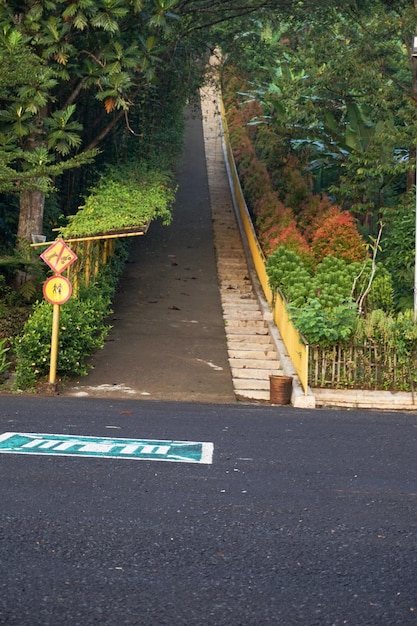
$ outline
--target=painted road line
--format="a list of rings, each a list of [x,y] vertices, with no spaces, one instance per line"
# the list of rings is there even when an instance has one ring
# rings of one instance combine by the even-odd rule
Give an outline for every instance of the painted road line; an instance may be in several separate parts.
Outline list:
[[[214,445],[210,442],[172,441],[97,437],[70,435],[7,432],[0,435],[0,453],[41,455],[72,456],[162,461],[197,463],[202,464],[212,464]]]

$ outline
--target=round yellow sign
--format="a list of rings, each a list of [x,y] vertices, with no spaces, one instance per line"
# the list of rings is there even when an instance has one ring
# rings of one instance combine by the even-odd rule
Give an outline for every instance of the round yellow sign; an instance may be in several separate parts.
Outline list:
[[[53,304],[56,304],[60,305],[66,302],[70,298],[72,291],[72,286],[70,282],[67,278],[60,275],[56,275],[48,278],[45,282],[43,286],[43,293],[46,300]]]

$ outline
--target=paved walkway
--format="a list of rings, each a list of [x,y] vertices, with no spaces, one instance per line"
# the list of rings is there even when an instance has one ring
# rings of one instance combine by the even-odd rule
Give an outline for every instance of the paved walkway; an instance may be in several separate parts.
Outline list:
[[[93,369],[87,376],[73,382],[64,389],[63,395],[118,398],[125,397],[155,400],[179,400],[199,402],[236,403],[228,357],[224,323],[219,292],[204,148],[201,115],[195,113],[187,118],[184,155],[178,169],[178,192],[171,226],[165,227],[155,221],[145,236],[135,238],[132,243],[130,258],[119,286],[110,322],[113,326],[105,346],[92,360]]]

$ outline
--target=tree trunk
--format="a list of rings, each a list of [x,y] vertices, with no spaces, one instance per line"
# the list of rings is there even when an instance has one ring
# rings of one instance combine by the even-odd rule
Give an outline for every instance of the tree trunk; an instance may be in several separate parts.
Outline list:
[[[43,221],[45,200],[45,196],[44,192],[26,190],[21,192],[20,197],[20,206],[18,230],[17,235],[19,239],[25,239],[31,241],[31,234],[42,234],[43,230]]]

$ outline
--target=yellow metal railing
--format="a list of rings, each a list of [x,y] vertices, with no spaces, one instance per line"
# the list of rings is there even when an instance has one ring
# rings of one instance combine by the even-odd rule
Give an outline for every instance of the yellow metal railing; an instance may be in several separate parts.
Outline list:
[[[72,293],[73,297],[78,297],[81,284],[87,288],[93,280],[97,277],[101,266],[106,265],[114,252],[115,244],[115,240],[120,238],[144,235],[148,228],[134,232],[129,232],[77,238],[69,238],[64,240],[77,256],[77,260],[70,266],[66,269],[66,274],[72,283]],[[54,243],[53,241],[39,243],[34,243],[30,246],[36,248],[42,247],[46,248]]]
[[[248,246],[258,279],[262,287],[266,301],[272,307],[274,321],[279,331],[289,356],[297,373],[304,391],[306,394],[308,389],[308,346],[303,340],[300,334],[291,322],[285,302],[280,293],[273,293],[270,287],[266,269],[266,259],[260,246],[242,191],[230,142],[224,106],[221,95],[219,95],[219,102],[228,170],[233,188],[232,190],[239,213],[239,217],[243,228]]]
[[[233,189],[235,200],[239,210],[239,215],[257,275],[261,285],[268,304],[272,305],[273,299],[273,294],[270,288],[268,278],[266,271],[266,260],[256,235],[252,221],[243,195],[230,143],[223,101],[221,97],[219,98],[220,107],[228,166],[233,185]]]
[[[308,376],[309,346],[303,340],[300,334],[291,322],[285,300],[279,291],[276,291],[273,312],[274,321],[279,331],[295,369],[299,377],[300,381],[305,393],[307,393],[308,385]]]

